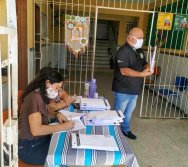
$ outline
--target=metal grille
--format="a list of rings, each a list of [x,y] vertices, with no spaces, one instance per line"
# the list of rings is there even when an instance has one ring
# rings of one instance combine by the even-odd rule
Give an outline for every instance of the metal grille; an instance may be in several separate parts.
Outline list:
[[[94,24],[91,24],[90,39],[90,44],[87,50],[83,56],[76,58],[68,53],[66,49],[65,50],[67,66],[63,71],[67,78],[66,82],[68,83],[69,91],[75,93],[83,95],[83,84],[85,81],[94,77],[94,66],[96,42],[97,25],[99,13],[105,14],[105,12],[111,15],[137,17],[137,20],[132,22],[127,22],[126,31],[127,32],[134,26],[138,26],[144,29],[145,35],[145,45],[144,47],[148,62],[150,60],[149,45],[153,46],[158,45],[157,52],[156,66],[160,66],[161,72],[157,79],[151,84],[144,84],[143,87],[141,104],[140,115],[141,117],[158,118],[184,118],[186,117],[185,113],[188,113],[187,98],[187,90],[180,91],[174,84],[177,76],[188,78],[186,67],[187,63],[187,31],[175,31],[172,27],[172,30],[160,30],[156,28],[157,24],[157,19],[160,12],[174,14],[174,17],[179,14],[187,16],[187,8],[188,0],[169,0],[165,1],[159,0],[98,0],[94,1],[88,0],[74,0],[70,1],[64,0],[53,0],[43,1],[39,0],[34,2],[41,5],[52,15],[52,19],[51,23],[47,23],[47,31],[49,32],[49,27],[51,26],[52,35],[51,40],[46,42],[49,51],[48,45],[55,42],[55,34],[58,34],[58,38],[61,39],[63,32],[61,30],[60,17],[59,22],[55,22],[59,19],[54,19],[54,15],[72,14],[82,16],[89,15]],[[162,96],[159,90],[163,88],[169,89],[178,94],[178,98],[174,96],[169,98],[168,96]],[[47,17],[51,17],[51,16],[47,13]],[[148,79],[153,79],[154,75]]]
[[[42,14],[43,11],[47,18],[46,30],[47,40],[40,39],[40,44],[45,43],[45,49],[41,50],[42,56],[40,63],[40,69],[42,66],[49,65],[57,69],[65,76],[65,89],[71,94],[83,95],[83,86],[86,80],[90,80],[93,76],[93,67],[92,63],[93,59],[92,57],[93,53],[94,35],[94,31],[95,30],[91,29],[89,35],[89,44],[84,54],[77,57],[69,52],[67,47],[65,46],[64,39],[64,27],[65,15],[86,16],[90,16],[90,25],[94,25],[93,19],[94,13],[90,13],[93,7],[91,0],[86,5],[86,1],[83,1],[83,3],[79,3],[79,1],[75,2],[66,1],[61,0],[59,1],[34,1],[40,8]],[[45,25],[40,25],[43,26]]]
[[[138,22],[136,21],[132,22],[127,22],[126,25],[126,34],[128,34],[130,30],[134,27],[137,27],[138,26]]]
[[[5,9],[5,13],[1,12],[7,17],[5,18],[7,23],[6,25],[0,26],[0,36],[7,36],[6,40],[0,42],[0,97],[0,135],[1,133],[0,140],[0,166],[17,167],[18,165],[18,144],[17,146],[18,140],[18,126],[17,122],[18,116],[17,112],[18,104],[17,106],[18,99],[17,101],[18,89],[18,52],[17,29],[16,6],[15,1],[9,0],[2,2],[5,4],[3,9]],[[3,59],[2,51],[4,49],[1,45],[1,44],[7,45],[8,47]],[[7,76],[2,76],[1,69],[7,67]],[[8,112],[8,117],[4,123],[3,121],[3,116],[5,112]],[[6,107],[7,111],[3,111],[3,107],[5,103],[7,103]],[[2,89],[6,87],[6,85],[7,89]]]

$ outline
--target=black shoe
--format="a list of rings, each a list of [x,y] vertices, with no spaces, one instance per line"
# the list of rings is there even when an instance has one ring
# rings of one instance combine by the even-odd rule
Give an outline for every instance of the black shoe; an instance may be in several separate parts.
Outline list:
[[[123,134],[130,139],[135,140],[136,140],[137,137],[130,131],[126,132],[122,131]]]

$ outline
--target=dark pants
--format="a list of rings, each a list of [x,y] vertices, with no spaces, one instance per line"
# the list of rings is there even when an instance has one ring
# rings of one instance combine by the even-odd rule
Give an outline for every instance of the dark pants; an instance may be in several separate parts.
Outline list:
[[[45,163],[46,158],[48,153],[49,146],[50,144],[51,136],[46,136],[39,139],[29,140],[25,140],[19,139],[18,146],[18,151],[19,159],[26,163],[36,165],[44,165]]]

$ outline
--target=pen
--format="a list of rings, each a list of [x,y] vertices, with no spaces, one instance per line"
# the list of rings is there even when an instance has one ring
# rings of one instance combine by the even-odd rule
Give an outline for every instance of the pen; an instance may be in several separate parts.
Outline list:
[[[107,107],[107,104],[104,98],[103,100],[104,102]]]
[[[120,118],[121,116],[118,110],[116,110],[117,113]]]
[[[77,142],[77,146],[80,146],[80,137],[78,133],[76,133]]]
[[[80,119],[81,119],[85,118],[83,117],[87,115],[85,114],[81,116]]]

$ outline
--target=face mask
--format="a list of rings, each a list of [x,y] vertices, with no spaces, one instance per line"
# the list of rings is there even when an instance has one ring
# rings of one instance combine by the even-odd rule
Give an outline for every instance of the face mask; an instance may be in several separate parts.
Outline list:
[[[50,99],[54,99],[58,96],[58,92],[54,91],[55,90],[51,87],[46,89],[47,97]]]
[[[133,44],[134,48],[137,49],[141,48],[143,44],[143,39],[137,39],[137,38],[133,36],[136,40],[136,44]]]

